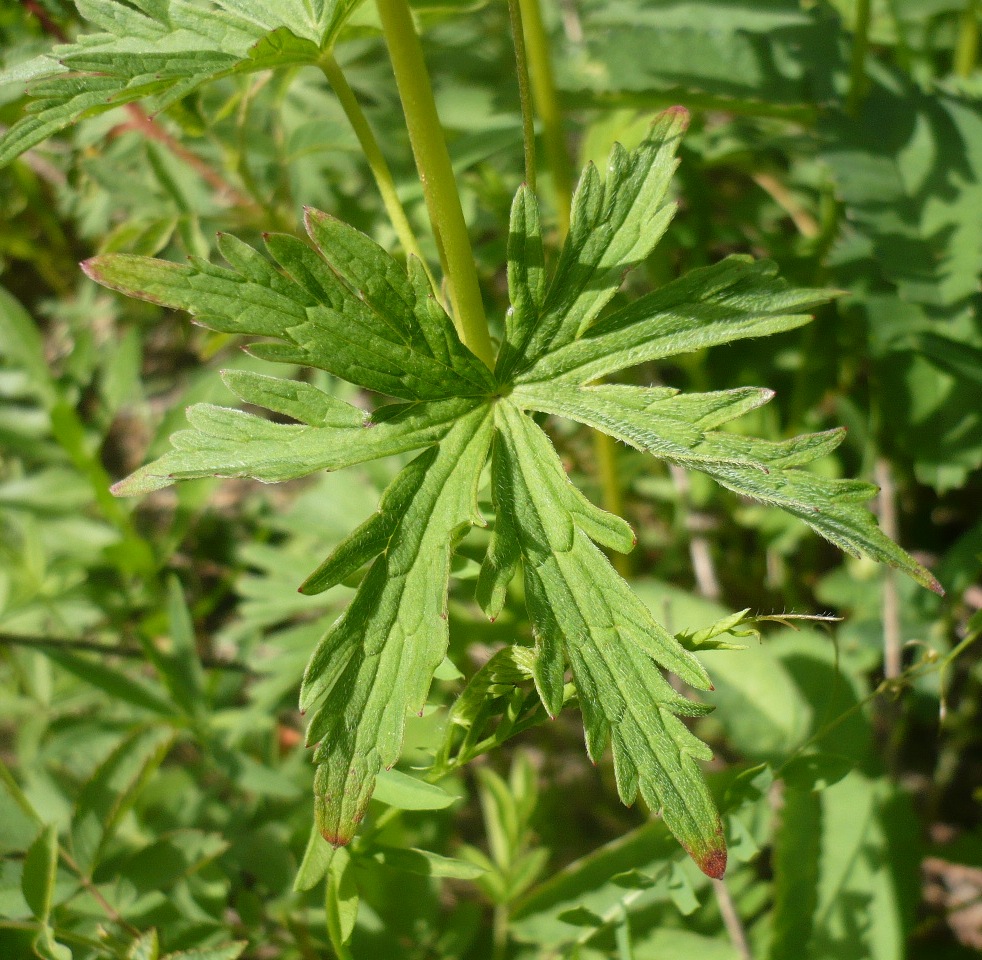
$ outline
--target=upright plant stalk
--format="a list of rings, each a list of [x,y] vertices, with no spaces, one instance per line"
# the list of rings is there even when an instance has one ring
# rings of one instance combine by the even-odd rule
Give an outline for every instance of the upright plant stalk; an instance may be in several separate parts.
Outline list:
[[[545,30],[538,0],[509,0],[513,31],[516,36],[516,57],[519,63],[519,83],[523,96],[523,116],[526,144],[526,169],[529,161],[530,122],[525,121],[526,110],[522,73],[530,73],[533,98],[542,123],[544,140],[551,174],[559,243],[563,242],[569,230],[572,198],[572,182],[568,153],[562,128],[562,118],[551,63],[548,37]],[[593,431],[594,453],[597,463],[603,505],[606,510],[619,516],[623,515],[623,498],[618,475],[616,442],[605,433]],[[631,561],[627,555],[614,552],[612,562],[620,574],[626,577],[631,573]],[[529,62],[523,71],[522,61],[526,55]]]
[[[375,181],[390,221],[405,252],[416,256],[423,265],[434,289],[438,288],[419,246],[405,211],[398,197],[391,171],[364,113],[334,56],[329,53],[319,64],[335,93],[358,140]]]
[[[568,154],[562,128],[562,121],[550,55],[549,41],[544,27],[539,0],[518,0],[524,29],[532,91],[537,111],[542,123],[543,136],[549,167],[552,177],[558,229],[561,242],[569,231],[572,191],[572,178]]]
[[[865,62],[869,47],[869,33],[871,13],[870,0],[857,0],[849,88],[847,102],[847,111],[855,117],[866,94],[867,82]]]
[[[434,232],[445,256],[445,266],[456,328],[464,344],[489,366],[493,366],[494,356],[471,246],[450,159],[435,103],[421,48],[407,0],[377,0],[377,6],[403,107],[412,146]]]
[[[528,66],[528,59],[525,44],[523,19],[519,0],[508,0],[509,15],[516,57],[516,64],[521,104],[526,185],[534,194],[536,189],[536,164],[533,97]]]

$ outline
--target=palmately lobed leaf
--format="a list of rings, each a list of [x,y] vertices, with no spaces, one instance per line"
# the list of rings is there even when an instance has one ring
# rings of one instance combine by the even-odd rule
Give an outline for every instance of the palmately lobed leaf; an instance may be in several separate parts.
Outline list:
[[[649,254],[674,209],[665,199],[686,114],[679,107],[660,116],[637,151],[614,150],[605,183],[591,168],[577,190],[570,235],[551,279],[546,277],[541,225],[534,195],[523,186],[513,204],[508,246],[509,311],[495,375],[465,348],[414,258],[404,268],[369,238],[318,211],[307,211],[305,223],[316,250],[292,236],[266,236],[267,256],[229,236],[218,240],[228,268],[193,259],[185,265],[124,255],[97,257],[83,265],[90,276],[115,290],[191,314],[211,329],[265,339],[248,348],[266,359],[316,367],[396,401],[366,413],[309,384],[237,371],[223,375],[239,399],[297,421],[280,424],[240,410],[200,404],[187,412],[191,428],[173,435],[173,449],[116,486],[116,493],[140,493],[195,476],[247,476],[270,482],[401,453],[417,453],[381,497],[378,511],[346,538],[300,587],[306,595],[322,592],[367,570],[349,607],[322,639],[305,672],[300,703],[309,714],[308,741],[317,744],[315,790],[318,827],[333,844],[349,842],[369,803],[378,773],[398,761],[407,715],[423,708],[433,673],[446,654],[449,566],[457,541],[470,526],[485,524],[476,509],[478,487],[490,454],[494,528],[477,587],[477,599],[492,619],[503,609],[511,582],[520,571],[534,636],[533,648],[511,648],[468,689],[450,719],[466,729],[482,713],[481,699],[499,696],[502,677],[531,678],[546,711],[555,716],[571,697],[570,673],[583,716],[587,749],[594,762],[611,747],[619,794],[627,804],[642,796],[709,876],[720,877],[727,861],[721,823],[698,766],[712,754],[680,720],[711,709],[678,693],[663,675],[668,670],[698,690],[712,689],[704,667],[653,616],[615,571],[600,548],[627,552],[636,540],[626,522],[592,505],[570,482],[550,440],[529,414],[545,413],[583,423],[675,464],[704,472],[726,488],[791,512],[848,552],[892,563],[932,589],[941,589],[931,575],[881,532],[862,505],[876,490],[867,483],[823,477],[807,468],[842,442],[841,429],[771,441],[717,429],[774,397],[763,387],[685,394],[669,388],[590,383],[596,378],[669,355],[799,327],[826,292],[788,288],[771,265],[736,256],[693,272],[615,311],[603,314],[625,271]]]

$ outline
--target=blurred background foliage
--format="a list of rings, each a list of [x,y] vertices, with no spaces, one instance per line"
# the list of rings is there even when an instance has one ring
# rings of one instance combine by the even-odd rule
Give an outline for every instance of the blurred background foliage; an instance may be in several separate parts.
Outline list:
[[[346,586],[311,600],[295,588],[332,546],[372,509],[398,462],[271,488],[245,481],[193,481],[133,503],[112,500],[108,485],[163,449],[189,402],[229,400],[217,368],[265,369],[233,340],[189,325],[187,318],[98,290],[76,267],[96,251],[212,257],[218,229],[255,241],[264,229],[299,233],[302,203],[335,213],[393,250],[398,245],[352,131],[322,74],[306,67],[231,76],[201,86],[152,118],[137,104],[90,116],[0,170],[0,949],[3,958],[311,957],[514,958],[931,960],[975,956],[982,948],[980,665],[972,642],[982,627],[982,323],[982,87],[978,0],[552,0],[543,6],[574,165],[603,160],[613,140],[634,147],[655,110],[680,102],[695,116],[675,183],[681,211],[652,258],[630,278],[625,298],[735,251],[776,259],[789,280],[843,291],[807,328],[704,352],[636,371],[637,381],[698,389],[769,385],[779,400],[746,418],[746,429],[775,439],[844,422],[850,437],[819,469],[877,481],[881,524],[936,572],[949,593],[941,600],[868,563],[844,558],[793,520],[618,448],[624,512],[639,534],[630,572],[637,591],[677,633],[695,632],[744,607],[761,614],[827,612],[844,618],[830,628],[769,626],[744,649],[705,653],[716,711],[698,725],[717,753],[709,776],[726,818],[732,865],[722,885],[703,877],[649,812],[618,805],[611,766],[586,762],[576,716],[535,727],[433,787],[418,779],[445,739],[448,706],[498,647],[530,638],[520,601],[488,625],[472,600],[480,531],[461,546],[451,587],[451,648],[424,716],[410,720],[402,767],[381,784],[360,838],[335,856],[311,830],[310,770],[295,704],[301,671],[314,642],[352,594]],[[503,323],[508,205],[523,174],[518,92],[505,3],[419,0],[416,9],[494,325]],[[437,261],[388,62],[371,6],[358,7],[335,52],[381,142],[425,252]],[[8,72],[85,30],[103,0],[30,0],[0,7],[0,55]],[[556,421],[548,426],[577,484],[600,499],[594,451],[586,432]],[[0,77],[0,126],[14,125],[30,99],[15,74]],[[515,703],[514,676],[487,667],[503,732]],[[316,374],[323,389],[351,390]]]

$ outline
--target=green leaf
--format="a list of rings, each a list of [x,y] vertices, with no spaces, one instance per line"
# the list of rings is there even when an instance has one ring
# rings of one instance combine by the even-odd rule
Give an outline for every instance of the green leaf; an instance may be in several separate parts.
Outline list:
[[[260,4],[243,0],[162,0],[136,8],[121,0],[78,0],[79,13],[105,33],[82,35],[75,44],[59,46],[56,57],[43,57],[6,73],[5,81],[32,81],[29,91],[33,99],[28,114],[13,124],[0,143],[0,166],[81,118],[144,99],[148,113],[155,114],[182,99],[202,85],[228,76],[317,63],[323,52],[330,49],[359,0],[282,0]]]
[[[355,877],[355,871],[351,856],[343,849],[338,849],[331,860],[327,873],[327,883],[325,897],[328,931],[332,945],[340,957],[344,955],[343,946],[350,940],[356,922],[360,897]]]
[[[164,696],[159,688],[108,665],[101,660],[77,654],[71,651],[45,648],[39,650],[59,667],[109,695],[114,700],[129,703],[162,716],[175,714],[175,705]],[[107,646],[106,655],[112,655],[112,648]]]
[[[160,960],[238,960],[248,945],[244,940],[220,946],[178,951],[164,955]]]
[[[485,869],[477,864],[462,860],[442,856],[425,850],[412,848],[376,847],[374,851],[374,858],[379,862],[394,869],[425,876],[466,880],[476,879],[485,873]]]
[[[944,592],[933,575],[879,530],[874,518],[861,504],[876,494],[876,487],[859,481],[835,479],[798,469],[834,450],[845,436],[842,429],[798,436],[781,443],[707,430],[771,398],[769,391],[743,390],[681,396],[661,390],[619,386],[579,387],[557,383],[517,387],[511,399],[526,408],[560,415],[589,425],[646,452],[688,468],[702,471],[733,492],[782,508],[851,555],[866,556],[900,569],[934,592]]]
[[[69,947],[56,941],[54,932],[51,927],[44,925],[33,943],[34,953],[43,960],[72,960],[73,954]]]
[[[159,657],[157,661],[159,667],[163,667],[163,679],[173,699],[191,716],[201,714],[206,706],[203,672],[192,620],[180,582],[175,575],[168,578],[168,620],[170,628],[171,647],[167,654]]]
[[[477,513],[476,492],[491,436],[490,407],[484,406],[462,417],[439,444],[412,462],[392,484],[412,494],[398,499],[400,512],[393,522],[386,521],[389,536],[366,538],[372,547],[350,547],[359,530],[337,549],[352,560],[336,564],[348,570],[378,554],[349,607],[321,643],[307,666],[301,693],[301,709],[311,710],[307,735],[309,744],[322,741],[313,758],[319,766],[315,781],[316,812],[322,833],[332,844],[347,844],[366,810],[379,770],[398,761],[407,711],[422,711],[433,672],[443,659],[448,642],[446,600],[451,555],[457,539],[470,524],[484,524]]]
[[[53,825],[47,825],[28,850],[25,858],[22,880],[22,890],[25,898],[37,920],[46,926],[51,912],[58,859],[58,843],[57,828]]]
[[[490,371],[462,345],[418,268],[407,278],[396,262],[369,238],[317,211],[307,210],[306,229],[321,254],[291,235],[266,235],[266,247],[287,275],[281,273],[255,250],[229,237],[222,237],[219,247],[233,269],[222,268],[194,258],[186,265],[123,254],[112,254],[90,259],[82,265],[89,276],[108,287],[159,304],[191,312],[203,325],[222,332],[277,337],[282,343],[257,345],[252,352],[269,359],[318,367],[358,385],[399,398],[413,401],[489,395],[496,386]]]
[[[136,728],[124,738],[94,773],[81,790],[72,819],[71,837],[73,854],[81,869],[90,875],[97,864],[100,853],[122,816],[134,803],[139,793],[163,760],[174,740],[175,732],[155,725]]]
[[[703,714],[706,709],[681,697],[665,680],[657,665],[670,669],[688,682],[705,689],[710,684],[702,668],[648,612],[591,541],[605,528],[602,523],[582,524],[583,507],[546,436],[508,400],[500,402],[496,411],[497,432],[493,458],[493,489],[497,520],[489,554],[487,581],[499,582],[520,558],[524,571],[526,596],[536,638],[536,684],[545,707],[553,713],[562,707],[564,669],[568,661],[577,685],[590,756],[596,761],[611,742],[619,793],[630,805],[639,792],[652,809],[656,809],[703,870],[714,876],[722,875],[726,858],[721,822],[695,762],[712,756],[675,716]],[[486,587],[484,597],[495,595]]]
[[[158,938],[156,929],[151,929],[138,937],[129,948],[126,955],[126,960],[158,960],[159,956]]]
[[[59,391],[46,362],[42,337],[34,321],[17,299],[4,289],[0,287],[0,354],[27,373],[31,389],[46,408],[51,409],[60,400]]]
[[[337,852],[321,835],[316,824],[312,825],[304,855],[293,884],[293,891],[298,892],[304,892],[314,888],[324,877],[333,858]]]
[[[141,495],[169,485],[178,480],[212,476],[227,477],[250,477],[265,482],[278,482],[325,470],[333,470],[425,447],[444,436],[458,417],[473,409],[476,403],[469,398],[403,406],[382,424],[365,418],[358,427],[320,427],[276,423],[242,411],[205,404],[193,405],[186,413],[192,429],[175,433],[171,439],[175,449],[112,487],[117,496]]]
[[[378,776],[374,795],[375,799],[401,810],[429,810],[444,809],[456,802],[459,798],[432,784],[408,775],[396,769],[382,771]]]
[[[731,256],[712,266],[696,269],[600,320],[540,358],[517,374],[520,384],[564,380],[582,384],[638,364],[744,338],[768,335],[799,327],[813,319],[807,310],[830,299],[830,291],[790,289],[777,275],[776,265],[768,261],[755,261],[745,256]]]
[[[644,142],[630,154],[617,144],[608,161],[606,184],[592,165],[587,168],[573,198],[570,230],[544,299],[541,294],[538,214],[531,194],[522,192],[514,207],[509,243],[516,259],[528,248],[531,274],[523,278],[521,269],[511,268],[509,280],[511,290],[519,295],[512,305],[517,315],[507,329],[510,350],[503,351],[499,374],[510,378],[514,371],[534,364],[544,353],[566,346],[592,323],[617,290],[626,271],[647,257],[675,214],[675,205],[664,201],[677,162],[673,156],[690,117],[682,107],[676,107],[659,114]]]

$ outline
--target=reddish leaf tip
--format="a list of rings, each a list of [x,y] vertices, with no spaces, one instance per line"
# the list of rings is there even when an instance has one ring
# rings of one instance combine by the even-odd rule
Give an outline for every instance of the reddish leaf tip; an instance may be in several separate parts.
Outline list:
[[[720,880],[724,875],[727,864],[727,852],[725,847],[708,851],[702,858],[695,860],[698,866],[710,878]]]
[[[324,830],[322,833],[322,837],[335,849],[345,846],[350,842],[351,838],[336,834],[332,832]]]
[[[691,119],[691,116],[687,108],[681,105],[673,105],[665,110],[665,114],[670,114],[677,118],[683,125],[683,129],[687,129]]]

